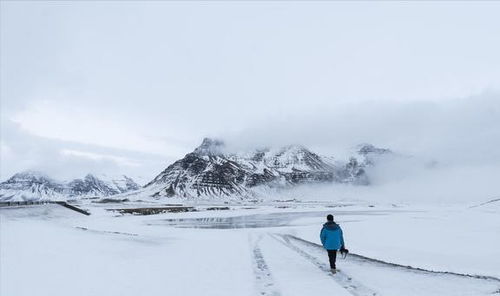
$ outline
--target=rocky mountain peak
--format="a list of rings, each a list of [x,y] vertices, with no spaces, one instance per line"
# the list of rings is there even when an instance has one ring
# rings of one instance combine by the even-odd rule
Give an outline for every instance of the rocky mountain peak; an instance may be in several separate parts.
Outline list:
[[[293,170],[301,170],[305,171],[316,170],[331,169],[327,162],[318,155],[312,152],[303,146],[301,145],[290,145],[283,147],[270,155],[265,160],[267,165],[272,167],[279,168],[287,168]]]
[[[361,144],[357,146],[357,153],[360,157],[360,161],[362,161],[364,166],[374,166],[376,162],[386,159],[395,155],[390,149],[382,148],[377,147],[371,144]]]
[[[22,171],[24,172],[17,173],[10,178],[7,182],[23,182],[21,181],[28,182],[26,181],[42,183],[45,182],[53,182],[53,180],[45,174],[41,172],[37,171]]]
[[[222,151],[224,147],[224,143],[222,140],[209,138],[204,138],[200,146],[197,147],[193,152],[193,153],[204,156],[206,155],[210,156],[223,154],[222,153]]]
[[[93,181],[98,180],[98,178],[92,174],[91,173],[87,173],[89,174],[85,175],[84,180],[89,181]]]
[[[389,149],[375,147],[374,145],[365,143],[357,146],[357,153],[365,156],[371,154],[384,154],[391,153],[393,152]]]

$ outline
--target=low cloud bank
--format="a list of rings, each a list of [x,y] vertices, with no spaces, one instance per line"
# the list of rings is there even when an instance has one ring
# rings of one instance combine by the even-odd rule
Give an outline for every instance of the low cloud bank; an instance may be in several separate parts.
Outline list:
[[[482,201],[500,196],[500,148],[500,93],[485,93],[477,96],[436,102],[381,102],[347,103],[324,106],[312,106],[299,112],[277,113],[263,121],[257,119],[246,124],[247,128],[231,132],[214,132],[213,136],[224,140],[228,150],[240,151],[261,147],[276,147],[293,144],[303,145],[315,152],[346,162],[357,144],[368,143],[394,151],[398,156],[393,159],[383,159],[367,171],[371,181],[371,186],[354,186],[334,185],[302,186],[293,190],[275,194],[281,197],[298,197],[316,199],[357,199],[377,201]],[[14,123],[3,120],[2,125],[1,154],[2,166],[0,171],[2,180],[19,171],[27,169],[41,170],[55,176],[68,178],[88,172],[115,174],[140,175],[149,180],[175,160],[192,151],[196,147],[184,145],[177,158],[168,159],[164,156],[40,137],[25,132]],[[225,131],[231,129],[229,124]]]
[[[367,186],[362,186],[342,184],[331,184],[303,185],[280,193],[276,192],[269,198],[332,201],[365,201],[371,203],[409,203],[414,204],[459,203],[476,204],[500,197],[500,183],[497,179],[500,175],[500,166],[496,164],[489,165],[439,166],[430,166],[422,164],[416,164],[415,160],[401,160],[366,169],[371,183]]]
[[[318,105],[294,114],[282,115],[278,113],[274,117],[237,132],[224,133],[219,137],[225,139],[229,146],[236,150],[259,146],[279,146],[291,144],[302,144],[322,154],[333,156],[347,156],[349,151],[358,144],[367,142],[377,146],[391,149],[402,154],[416,156],[450,164],[483,164],[500,163],[500,100],[500,93],[485,93],[476,96],[439,102],[424,101],[412,102],[398,102],[390,101],[384,102],[348,103],[322,107]]]
[[[228,135],[230,145],[236,149],[256,145],[281,145],[301,143],[308,143],[308,147],[322,154],[332,156],[339,160],[345,160],[354,153],[354,148],[357,144],[365,142],[393,150],[398,157],[382,159],[374,167],[366,169],[371,181],[371,186],[324,185],[302,186],[280,194],[280,197],[288,198],[340,200],[351,200],[356,199],[377,202],[478,202],[500,197],[500,185],[498,181],[500,174],[500,99],[499,93],[486,93],[477,96],[439,102],[375,103],[339,105],[337,108],[305,112],[299,116],[269,121],[262,126],[245,130],[238,134]]]

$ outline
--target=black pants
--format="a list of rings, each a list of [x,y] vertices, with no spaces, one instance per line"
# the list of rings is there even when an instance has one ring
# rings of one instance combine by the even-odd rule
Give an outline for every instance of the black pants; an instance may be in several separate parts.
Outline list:
[[[330,266],[331,267],[329,268],[336,269],[336,262],[337,250],[327,250],[329,259]]]

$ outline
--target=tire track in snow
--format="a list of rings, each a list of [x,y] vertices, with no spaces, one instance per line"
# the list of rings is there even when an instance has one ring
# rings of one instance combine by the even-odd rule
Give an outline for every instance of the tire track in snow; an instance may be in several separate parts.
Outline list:
[[[75,226],[76,229],[78,229],[91,232],[105,234],[125,235],[128,236],[138,236],[138,234],[132,233],[120,232],[116,231],[112,231],[98,230],[90,229],[86,227]]]
[[[500,279],[493,276],[478,275],[472,274],[465,274],[446,271],[435,271],[426,269],[403,265],[395,263],[388,262],[381,260],[368,257],[353,253],[349,253],[348,258],[349,260],[366,263],[375,264],[380,266],[396,268],[402,270],[402,271],[419,273],[439,275],[446,275],[474,279],[491,281],[500,283]],[[323,247],[317,244],[303,239],[292,235],[279,235],[289,239],[293,240],[306,246],[315,248],[323,250]]]
[[[290,243],[289,237],[284,235],[274,234],[270,236],[285,246],[296,252],[300,255],[306,259],[311,262],[323,271],[329,275],[339,284],[351,294],[355,296],[371,296],[380,295],[380,294],[365,286],[361,283],[356,281],[352,277],[341,271],[339,271],[335,274],[331,274],[330,267],[320,261],[315,257],[311,255],[294,245]]]
[[[95,234],[119,238],[128,241],[147,244],[156,245],[162,244],[157,237],[149,237],[140,235],[135,233],[121,232],[115,231],[99,230],[87,228],[87,227],[76,226],[73,228]]]
[[[274,280],[267,264],[265,261],[260,248],[259,248],[258,244],[262,237],[259,237],[253,245],[252,255],[253,259],[253,267],[258,291],[258,295],[265,296],[279,296],[281,295],[277,289],[276,289]]]

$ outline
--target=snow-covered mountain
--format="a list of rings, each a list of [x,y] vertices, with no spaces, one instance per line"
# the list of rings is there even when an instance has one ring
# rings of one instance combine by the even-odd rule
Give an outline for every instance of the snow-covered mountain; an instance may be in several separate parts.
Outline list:
[[[294,185],[329,182],[363,184],[368,184],[368,180],[364,171],[365,164],[352,157],[348,163],[335,162],[328,158],[317,155],[304,147],[295,145],[287,146],[277,149],[259,149],[251,152],[241,153],[229,153],[225,151],[224,143],[219,140],[205,138],[200,146],[183,158],[175,162],[163,171],[149,183],[145,185],[145,189],[152,193],[156,197],[167,196],[165,197],[236,196],[245,197],[254,196],[263,188],[286,188]]]
[[[83,178],[65,182],[56,181],[40,172],[29,171],[16,174],[6,181],[0,184],[0,201],[31,200],[61,200],[84,197],[104,197],[137,191],[156,197],[185,197],[189,198],[234,196],[239,197],[257,197],[270,189],[275,190],[290,188],[299,184],[332,183],[346,183],[366,186],[369,182],[365,169],[374,165],[384,157],[392,154],[391,150],[378,148],[368,144],[358,145],[350,160],[342,162],[330,157],[321,156],[300,145],[291,145],[274,149],[265,148],[242,152],[228,152],[223,141],[205,138],[200,146],[183,158],[173,163],[142,188],[131,178],[123,175],[118,177],[88,174]]]
[[[69,182],[65,182],[57,181],[40,172],[32,171],[25,171],[27,172],[17,173],[5,182],[0,183],[0,201],[7,201],[30,200],[64,200],[69,198],[88,197],[103,197],[117,194],[139,189],[140,187],[134,180],[126,176],[110,177],[103,175],[95,176],[91,174],[86,175],[83,179],[76,179]]]
[[[0,183],[0,200],[5,201],[16,200],[50,199],[53,200],[63,200],[66,190],[66,185],[54,180],[41,172],[31,171],[25,171],[27,172],[18,173],[12,176],[11,178],[4,182]]]
[[[91,174],[87,174],[83,179],[76,179],[68,183],[68,189],[71,196],[89,195],[98,196],[108,196],[126,192],[139,189],[139,185],[130,178],[126,176],[113,177],[109,177],[105,175],[99,175],[98,177]]]

